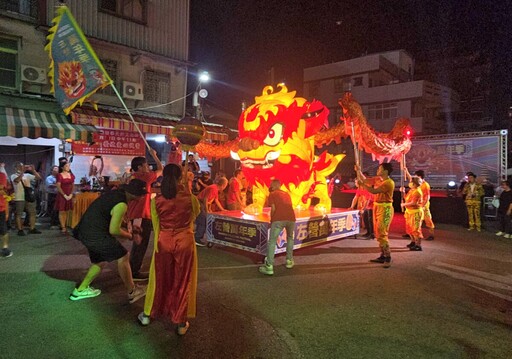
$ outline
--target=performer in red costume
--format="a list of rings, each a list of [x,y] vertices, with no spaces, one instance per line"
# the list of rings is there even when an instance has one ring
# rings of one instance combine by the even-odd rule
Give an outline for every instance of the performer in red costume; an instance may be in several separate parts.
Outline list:
[[[184,335],[190,326],[187,319],[195,317],[196,307],[197,267],[197,259],[193,228],[195,219],[201,210],[198,200],[190,192],[189,187],[179,182],[182,177],[182,169],[174,164],[169,164],[164,167],[160,194],[151,202],[151,212],[155,237],[154,251],[150,271],[150,275],[144,309],[137,317],[142,325],[148,325],[151,318],[164,317],[169,319],[178,326],[177,331],[179,335]]]

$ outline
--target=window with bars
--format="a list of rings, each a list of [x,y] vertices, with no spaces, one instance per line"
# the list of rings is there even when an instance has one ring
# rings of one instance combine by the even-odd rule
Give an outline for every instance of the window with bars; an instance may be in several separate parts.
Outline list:
[[[351,79],[349,78],[338,77],[334,79],[334,91],[337,93],[343,93],[349,91],[351,91]]]
[[[170,75],[169,73],[146,70],[144,77],[144,98],[146,101],[160,103],[165,103],[169,102],[170,98]]]
[[[39,6],[38,4],[39,0],[2,0],[0,3],[0,10],[4,10],[30,17],[36,19],[38,16],[39,10]]]
[[[99,59],[106,71],[106,72],[112,80],[117,89],[119,89],[119,86],[117,84],[117,74],[118,70],[117,68],[118,64],[117,61],[108,59],[101,59],[102,58]],[[97,92],[106,95],[110,95],[114,97],[115,93],[111,86],[108,86],[103,89]]]
[[[396,101],[391,103],[377,104],[368,106],[368,120],[374,120],[397,119],[397,105]]]
[[[99,9],[102,11],[125,19],[143,24],[146,24],[147,20],[147,0],[99,0]]]
[[[13,89],[17,87],[17,75],[18,53],[18,41],[19,40],[0,36],[0,87]]]

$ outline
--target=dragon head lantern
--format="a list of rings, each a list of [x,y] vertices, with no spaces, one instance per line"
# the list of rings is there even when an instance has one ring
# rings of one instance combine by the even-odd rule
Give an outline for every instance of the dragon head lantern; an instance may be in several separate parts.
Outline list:
[[[320,200],[314,209],[329,211],[332,207],[326,184],[326,176],[333,172],[344,155],[333,155],[323,152],[319,157],[314,154],[315,136],[327,123],[329,111],[320,101],[308,102],[305,98],[295,97],[296,91],[289,92],[284,84],[280,84],[278,93],[270,85],[264,88],[261,96],[255,98],[255,102],[242,113],[239,120],[239,140],[236,151],[231,151],[232,158],[239,161],[249,184],[253,186],[253,204],[245,209],[246,213],[260,213],[268,196],[271,179],[279,179],[282,185],[281,189],[289,193],[294,207],[300,210],[309,208],[312,196]]]

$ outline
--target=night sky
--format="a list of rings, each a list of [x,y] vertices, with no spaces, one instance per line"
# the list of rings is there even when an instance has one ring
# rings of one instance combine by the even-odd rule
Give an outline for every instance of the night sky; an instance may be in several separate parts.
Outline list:
[[[245,98],[251,105],[255,96],[260,94],[263,87],[271,82],[269,71],[273,66],[275,83],[285,81],[289,89],[298,90],[298,95],[303,95],[302,80],[303,68],[344,60],[372,53],[403,49],[418,59],[430,49],[454,47],[461,51],[478,50],[490,56],[500,77],[500,85],[510,92],[512,47],[512,18],[511,1],[417,0],[359,0],[331,1],[327,0],[295,1],[246,0],[242,1],[224,0],[191,0],[190,49],[190,60],[198,64],[197,69],[209,71],[216,82],[205,86],[209,92],[208,101],[238,116],[241,101]]]

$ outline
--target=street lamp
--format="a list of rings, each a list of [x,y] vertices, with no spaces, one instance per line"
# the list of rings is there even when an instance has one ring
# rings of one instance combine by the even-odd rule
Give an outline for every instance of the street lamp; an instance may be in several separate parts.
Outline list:
[[[195,109],[195,117],[200,120],[201,120],[202,116],[200,102],[200,98],[205,98],[208,96],[208,92],[206,89],[202,89],[201,86],[203,83],[207,83],[210,79],[210,74],[206,71],[201,71],[198,75],[198,84],[194,93],[193,98],[193,106]]]

